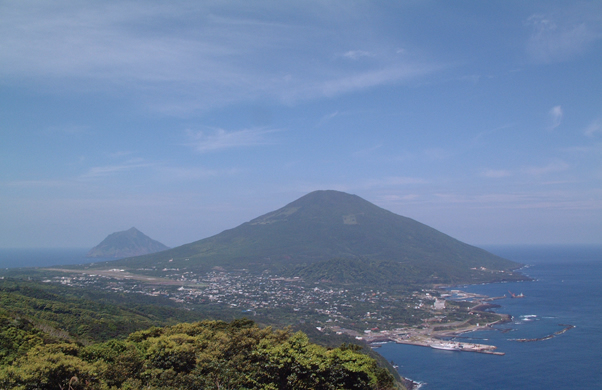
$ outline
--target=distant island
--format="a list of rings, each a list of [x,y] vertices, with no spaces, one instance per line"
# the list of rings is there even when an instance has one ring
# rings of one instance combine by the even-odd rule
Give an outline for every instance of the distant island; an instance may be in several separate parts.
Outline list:
[[[87,255],[88,258],[123,258],[144,255],[163,251],[170,248],[147,236],[134,227],[127,230],[113,233],[108,236],[98,245],[90,250]]]
[[[415,220],[392,213],[354,195],[332,190],[312,192],[278,209],[211,237],[157,253],[75,266],[54,267],[45,270],[44,281],[60,283],[79,288],[127,292],[130,297],[164,297],[178,306],[224,320],[248,316],[265,325],[291,326],[306,332],[314,339],[327,340],[334,335],[350,336],[354,341],[359,337],[369,342],[400,334],[413,335],[408,340],[419,345],[438,345],[429,337],[435,327],[442,333],[464,332],[508,320],[507,316],[484,310],[489,304],[486,296],[468,303],[453,299],[444,287],[452,285],[531,280],[516,270],[521,265],[455,239]],[[492,351],[489,346],[472,346],[463,350]]]
[[[50,376],[39,370],[33,353],[59,353],[58,365],[73,364],[68,373],[56,376],[56,388],[71,386],[76,379],[94,380],[103,385],[139,388],[151,384],[165,388],[204,387],[209,382],[249,388],[324,388],[321,383],[335,383],[337,388],[349,388],[380,389],[404,389],[404,384],[397,371],[367,344],[388,341],[440,349],[503,355],[494,345],[450,342],[446,338],[468,331],[487,328],[509,320],[510,316],[488,311],[500,297],[487,297],[444,288],[454,285],[523,280],[531,280],[516,270],[521,265],[460,241],[412,219],[392,213],[357,196],[337,191],[314,191],[274,211],[213,236],[170,249],[134,229],[111,234],[87,256],[105,258],[94,263],[45,268],[5,270],[0,278],[0,294],[7,317],[1,324],[31,331],[36,343],[50,346],[43,350],[35,344],[10,343],[4,361],[6,376],[0,364],[0,383],[33,387]],[[293,371],[319,380],[303,386],[282,382]],[[269,377],[253,368],[257,365],[284,369]],[[285,365],[297,360],[318,362],[312,368]],[[201,351],[202,359],[191,358],[197,345],[211,346]],[[108,375],[88,376],[99,366]],[[10,340],[16,330],[9,327],[4,340]],[[206,319],[228,321],[183,324]],[[331,349],[309,345],[309,339]],[[354,354],[360,350],[377,360]],[[296,351],[311,351],[308,356]],[[22,318],[29,322],[14,322]]]
[[[219,266],[226,270],[246,269],[259,274],[265,271],[289,277],[298,277],[310,282],[325,281],[348,285],[353,284],[383,286],[418,284],[458,284],[516,280],[522,277],[511,272],[521,265],[462,242],[417,221],[393,213],[377,206],[355,195],[333,190],[321,190],[312,192],[278,209],[216,235],[162,252],[115,261],[110,266],[130,269],[152,269],[177,268],[197,272],[207,272]],[[105,262],[92,267],[106,267]]]

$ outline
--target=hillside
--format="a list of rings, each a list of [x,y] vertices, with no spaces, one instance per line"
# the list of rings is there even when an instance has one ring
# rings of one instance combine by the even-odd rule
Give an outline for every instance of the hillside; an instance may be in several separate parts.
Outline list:
[[[214,236],[159,253],[112,262],[115,266],[132,267],[179,267],[208,269],[215,266],[250,269],[253,273],[268,269],[283,274],[305,269],[305,273],[311,273],[316,264],[335,259],[355,259],[367,263],[376,261],[386,274],[390,268],[400,282],[409,279],[424,282],[441,282],[439,283],[502,280],[507,276],[500,271],[519,267],[517,263],[501,258],[481,249],[461,242],[426,225],[383,209],[357,196],[335,191],[315,191],[281,208]],[[387,267],[384,262],[394,262],[394,267]]]
[[[24,355],[37,346],[46,345],[51,349],[59,344],[70,343],[69,351],[78,346],[105,343],[115,346],[131,333],[154,326],[174,325],[183,322],[193,322],[201,320],[216,319],[251,325],[250,321],[240,319],[241,311],[221,305],[196,305],[191,311],[191,306],[183,307],[163,294],[159,296],[116,292],[112,289],[107,290],[70,286],[59,283],[41,283],[40,278],[48,277],[48,273],[31,270],[17,278],[4,276],[0,280],[0,329],[0,388],[16,388],[1,379],[3,369],[20,359],[19,365],[25,367],[31,358]],[[346,335],[325,334],[316,330],[315,325],[299,324],[292,327],[291,336],[294,331],[304,331],[311,341],[332,349],[353,342],[353,350],[362,352],[377,360],[382,367],[386,367],[397,380],[401,380],[398,374],[387,362],[364,343]],[[252,317],[262,329],[271,324],[277,328],[285,327],[285,323],[276,323],[260,313]],[[73,373],[55,379],[67,380],[72,377]],[[233,345],[241,341],[237,339],[230,341]],[[38,379],[45,377],[41,373]],[[313,345],[312,349],[321,348]]]
[[[134,227],[127,230],[113,233],[106,237],[100,244],[93,248],[88,252],[87,257],[92,258],[120,258],[136,256],[148,254],[162,251],[170,249],[161,243],[152,239],[141,232]]]
[[[358,352],[359,347],[346,345],[331,350],[311,343],[305,334],[300,332],[293,334],[287,331],[274,331],[270,328],[261,329],[249,320],[242,319],[227,323],[219,321],[206,321],[180,324],[162,328],[155,327],[133,333],[125,339],[113,339],[106,342],[83,345],[50,335],[30,320],[0,310],[0,340],[3,346],[0,356],[0,387],[4,389],[165,389],[283,389],[338,389],[391,390],[404,388],[388,371],[367,355]]]

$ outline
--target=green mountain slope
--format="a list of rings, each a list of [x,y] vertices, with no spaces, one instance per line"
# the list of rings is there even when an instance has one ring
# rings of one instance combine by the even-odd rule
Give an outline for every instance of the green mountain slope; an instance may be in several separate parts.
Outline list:
[[[400,390],[404,388],[387,369],[379,366],[377,361],[359,351],[361,347],[353,345],[343,345],[338,348],[330,349],[311,343],[305,334],[259,327],[249,320],[241,319],[230,322],[208,321],[184,323],[162,328],[154,327],[132,333],[125,339],[112,339],[105,342],[85,345],[71,341],[68,337],[57,337],[49,334],[45,328],[26,318],[0,309],[0,341],[3,347],[0,351],[0,388],[5,389],[161,389],[165,390],[178,389],[329,389]]]
[[[486,268],[480,271],[491,274],[490,279],[501,279],[499,271],[515,268],[519,265],[478,248],[468,245],[414,220],[392,213],[356,196],[336,191],[317,191],[306,195],[284,207],[214,236],[159,253],[111,262],[116,265],[130,267],[166,266],[173,267],[203,268],[217,266],[248,269],[259,272],[267,269],[284,272],[335,259],[360,259],[368,264],[377,260],[384,273],[388,271],[381,261],[395,262],[395,272],[403,272],[398,277],[403,279],[405,275],[413,275],[417,281],[444,282],[455,281],[474,281],[472,268]]]
[[[127,230],[113,233],[108,236],[98,245],[88,252],[87,257],[98,258],[119,258],[135,256],[163,251],[169,248],[161,243],[152,239],[141,232],[134,227]]]

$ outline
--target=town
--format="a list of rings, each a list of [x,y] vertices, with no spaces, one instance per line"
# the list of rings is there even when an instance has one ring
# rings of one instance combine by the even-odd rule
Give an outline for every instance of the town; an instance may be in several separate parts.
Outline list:
[[[174,268],[126,270],[122,269],[94,270],[48,269],[54,273],[42,282],[89,288],[102,289],[125,294],[140,294],[157,297],[164,297],[189,310],[203,310],[207,308],[228,310],[250,318],[266,319],[270,322],[291,325],[298,323],[309,323],[325,334],[345,334],[370,342],[394,341],[427,346],[433,346],[433,339],[490,325],[508,319],[503,315],[483,310],[491,307],[490,298],[457,290],[420,288],[412,291],[376,289],[333,285],[325,281],[308,283],[298,277],[285,277],[268,273],[255,274],[245,269],[230,271],[218,267],[206,272],[198,272]]]

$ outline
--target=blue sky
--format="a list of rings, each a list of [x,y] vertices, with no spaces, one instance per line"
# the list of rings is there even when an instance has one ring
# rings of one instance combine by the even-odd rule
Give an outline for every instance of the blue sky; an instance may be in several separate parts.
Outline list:
[[[208,237],[280,207],[315,189],[336,189],[355,194],[386,209],[417,220],[470,244],[559,244],[602,243],[602,1],[405,1],[391,2],[345,1],[255,1],[103,2],[58,0],[53,2],[0,0],[0,247],[93,247],[110,233],[134,227],[171,247]]]

